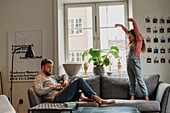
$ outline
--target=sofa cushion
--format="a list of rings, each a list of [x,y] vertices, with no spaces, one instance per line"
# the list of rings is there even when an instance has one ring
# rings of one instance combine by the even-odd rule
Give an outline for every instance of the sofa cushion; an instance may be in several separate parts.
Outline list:
[[[80,107],[99,107],[99,104],[95,102],[77,102],[79,108]]]
[[[135,107],[140,111],[144,112],[149,111],[149,112],[154,111],[160,111],[160,103],[157,101],[153,101],[139,100],[124,100],[118,99],[114,101],[116,102],[111,104],[105,105],[101,105],[104,106],[112,107],[115,106],[120,106],[118,107],[124,106]]]
[[[100,96],[100,76],[89,76],[91,77],[83,78],[87,83],[93,90],[93,91],[97,93],[98,96]]]
[[[101,89],[102,89],[101,92],[101,97],[105,99],[107,98],[108,99],[114,98],[115,99],[127,99],[129,98],[129,94],[128,91],[129,93],[128,77],[126,76],[102,76]]]
[[[157,88],[158,88],[160,75],[156,74],[157,75],[143,75],[143,78],[147,87],[149,95],[150,100],[155,100],[156,96]],[[141,91],[139,87],[139,85],[137,85],[136,90],[136,98],[140,98],[139,99],[143,98],[142,92]]]
[[[129,91],[129,80],[128,76],[102,76],[102,80],[101,89],[102,87],[101,93],[101,97],[104,98],[109,98],[122,99],[126,99],[130,98]],[[150,99],[153,100],[155,99],[157,88],[159,80],[160,75],[144,75],[143,78],[145,82],[148,89]],[[136,94],[135,98],[137,99],[141,99],[144,98],[141,91],[140,90],[139,85],[138,87],[138,83],[136,89]]]

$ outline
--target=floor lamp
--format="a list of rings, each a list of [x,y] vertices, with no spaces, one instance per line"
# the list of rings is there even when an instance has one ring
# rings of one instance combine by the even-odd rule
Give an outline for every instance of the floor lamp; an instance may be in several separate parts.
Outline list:
[[[24,47],[21,47],[19,48],[14,49],[13,53],[12,51],[12,63],[11,76],[11,106],[12,104],[12,97],[13,83],[13,73],[14,59],[14,55],[16,52],[17,51],[22,49]],[[26,48],[28,48],[25,55],[25,58],[34,58],[35,56],[33,49],[32,51],[32,46],[30,45]]]

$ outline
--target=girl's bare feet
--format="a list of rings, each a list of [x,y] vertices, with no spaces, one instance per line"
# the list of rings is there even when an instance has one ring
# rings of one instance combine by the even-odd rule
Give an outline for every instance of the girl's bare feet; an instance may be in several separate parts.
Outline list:
[[[115,102],[115,100],[111,99],[106,100],[102,99],[96,95],[93,96],[95,97],[93,97],[96,102],[101,105],[104,104],[110,104]]]
[[[135,100],[135,97],[133,96],[132,95],[130,100]]]
[[[145,96],[145,100],[148,101],[149,101],[149,97],[147,96]]]

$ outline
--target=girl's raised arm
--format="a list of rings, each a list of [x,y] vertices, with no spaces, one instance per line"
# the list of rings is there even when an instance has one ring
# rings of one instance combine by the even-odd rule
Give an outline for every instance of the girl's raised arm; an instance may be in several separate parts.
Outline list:
[[[128,33],[127,27],[126,29],[122,24],[115,24],[115,27],[119,27],[118,26],[122,27],[122,28],[127,35]]]

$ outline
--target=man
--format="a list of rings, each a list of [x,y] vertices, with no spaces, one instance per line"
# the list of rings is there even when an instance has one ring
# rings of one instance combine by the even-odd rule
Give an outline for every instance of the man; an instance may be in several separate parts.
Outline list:
[[[85,81],[81,78],[79,78],[69,84],[68,82],[68,78],[65,74],[57,76],[53,75],[51,75],[53,65],[53,61],[49,59],[43,59],[41,63],[41,70],[42,68],[41,74],[37,75],[34,81],[35,90],[38,95],[43,97],[43,98],[52,102],[67,102],[77,100],[81,97],[80,101],[89,100],[94,100],[101,105],[102,104],[109,104],[114,102],[114,100],[104,100],[97,96],[96,94]],[[63,80],[63,84],[59,83],[60,80]],[[81,90],[83,93],[78,92]],[[84,95],[84,94],[87,96],[86,98]],[[63,87],[63,89],[60,88]]]

